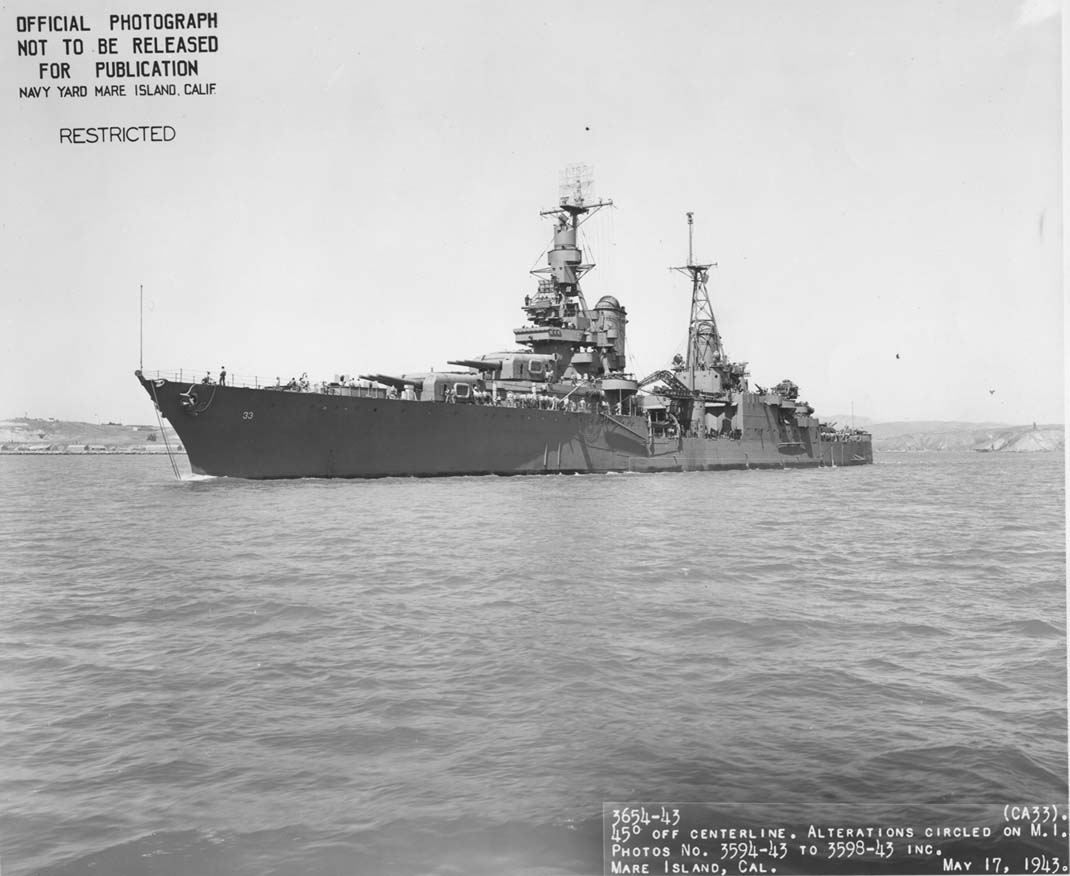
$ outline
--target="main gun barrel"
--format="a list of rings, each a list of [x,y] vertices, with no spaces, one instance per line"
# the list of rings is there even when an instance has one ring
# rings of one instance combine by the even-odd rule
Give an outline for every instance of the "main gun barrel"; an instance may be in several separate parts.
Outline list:
[[[448,360],[448,364],[466,367],[478,370],[482,372],[497,372],[502,370],[502,362],[494,360]]]

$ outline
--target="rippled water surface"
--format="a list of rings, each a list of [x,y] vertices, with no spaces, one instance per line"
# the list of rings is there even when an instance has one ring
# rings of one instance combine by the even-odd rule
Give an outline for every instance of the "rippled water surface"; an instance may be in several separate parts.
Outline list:
[[[873,467],[828,470],[420,480],[252,482],[171,478],[167,459],[138,457],[1,457],[0,764],[0,862],[4,873],[449,874],[584,874],[602,871],[601,805],[604,800],[777,802],[813,819],[865,804],[889,819],[949,803],[1041,803],[1067,800],[1066,638],[1063,460],[1052,454],[883,454]]]

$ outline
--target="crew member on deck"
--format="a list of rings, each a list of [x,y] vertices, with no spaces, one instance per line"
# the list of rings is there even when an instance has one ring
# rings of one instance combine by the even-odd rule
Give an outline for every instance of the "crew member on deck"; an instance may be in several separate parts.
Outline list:
[[[226,370],[224,365],[220,372],[219,383],[222,387],[226,385]]]

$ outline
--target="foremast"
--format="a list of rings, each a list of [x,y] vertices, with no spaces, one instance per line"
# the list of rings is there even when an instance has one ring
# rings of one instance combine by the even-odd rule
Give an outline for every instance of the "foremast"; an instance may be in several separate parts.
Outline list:
[[[576,325],[577,321],[591,318],[579,281],[595,264],[583,262],[583,251],[577,244],[579,227],[593,214],[603,207],[613,205],[610,199],[589,204],[585,202],[582,180],[577,180],[572,186],[564,186],[558,208],[539,212],[541,216],[552,216],[555,220],[553,245],[547,254],[548,267],[533,270],[532,274],[541,279],[533,302],[529,297],[524,308],[535,325]]]
[[[514,330],[516,340],[536,353],[552,356],[558,377],[597,380],[604,376],[623,372],[626,366],[625,347],[626,311],[611,295],[603,296],[593,308],[588,307],[579,280],[596,266],[584,261],[584,254],[578,242],[579,230],[583,223],[603,207],[612,206],[612,200],[587,201],[584,191],[590,183],[589,170],[581,166],[566,169],[558,206],[539,213],[554,219],[552,248],[547,252],[547,266],[531,271],[538,279],[538,286],[534,294],[526,296],[523,307],[530,324]]]

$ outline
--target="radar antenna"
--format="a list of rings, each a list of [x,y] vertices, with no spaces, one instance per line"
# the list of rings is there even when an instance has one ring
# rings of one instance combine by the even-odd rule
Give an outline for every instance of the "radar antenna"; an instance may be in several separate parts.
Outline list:
[[[585,203],[593,183],[593,170],[591,166],[583,164],[567,165],[560,173],[559,194],[559,205],[568,206],[582,207]]]

